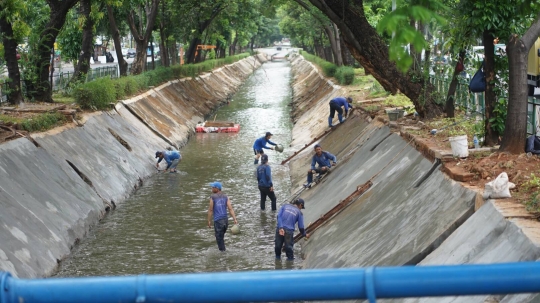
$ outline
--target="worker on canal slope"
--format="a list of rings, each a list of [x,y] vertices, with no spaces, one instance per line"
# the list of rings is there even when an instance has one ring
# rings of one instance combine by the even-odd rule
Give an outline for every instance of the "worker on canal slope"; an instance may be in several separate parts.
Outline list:
[[[268,132],[265,133],[267,134],[263,137],[258,138],[254,143],[253,148],[255,155],[255,157],[254,164],[258,164],[259,159],[262,154],[264,154],[263,148],[264,149],[270,149],[274,150],[274,147],[269,147],[265,144],[267,143],[271,145],[276,146],[277,144],[269,140],[273,135],[272,133]]]
[[[168,150],[166,151],[157,151],[155,155],[155,158],[160,158],[157,162],[156,167],[159,169],[160,162],[164,159],[166,160],[167,166],[165,170],[164,171],[168,170],[172,173],[176,173],[177,172],[176,168],[178,164],[179,164],[181,160],[181,156],[179,152],[175,150]]]
[[[286,204],[281,207],[277,217],[277,225],[275,237],[275,250],[276,260],[281,260],[282,247],[285,246],[285,252],[287,257],[287,261],[294,261],[294,253],[293,249],[294,243],[294,234],[295,224],[298,224],[299,231],[305,238],[309,238],[309,234],[306,234],[303,217],[301,210],[305,208],[303,199],[297,199],[291,204]]]
[[[261,157],[261,164],[257,168],[257,176],[258,186],[260,193],[260,204],[261,210],[265,210],[265,204],[267,195],[271,201],[271,208],[273,212],[277,209],[276,204],[276,198],[273,185],[270,166],[268,164],[268,155],[264,154]]]
[[[211,227],[213,217],[215,235],[217,244],[220,251],[224,251],[226,250],[224,241],[224,237],[228,227],[228,220],[227,209],[233,218],[235,224],[238,224],[235,213],[232,207],[229,197],[220,191],[222,191],[222,184],[219,182],[214,182],[210,184],[212,190],[212,194],[210,200],[208,211],[208,228],[212,228]]]
[[[329,127],[333,127],[334,125],[332,123],[336,110],[338,113],[338,118],[340,123],[341,123],[345,122],[346,118],[343,118],[343,111],[342,106],[344,109],[345,116],[347,116],[348,110],[353,107],[352,106],[352,101],[353,101],[351,97],[346,98],[342,97],[336,97],[329,102],[330,110],[330,115],[328,118],[328,123]]]
[[[337,160],[336,156],[326,151],[323,151],[321,145],[317,144],[314,147],[315,153],[312,158],[312,161],[310,169],[307,174],[307,182],[303,187],[310,187],[313,180],[313,174],[317,173],[321,176],[329,171],[329,169],[337,164]],[[318,167],[315,166],[318,164]]]

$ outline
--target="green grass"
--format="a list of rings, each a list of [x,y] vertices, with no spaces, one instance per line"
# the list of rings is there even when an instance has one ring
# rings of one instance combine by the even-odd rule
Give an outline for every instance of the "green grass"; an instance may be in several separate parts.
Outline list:
[[[6,115],[0,115],[0,122],[3,124],[9,125],[11,126],[16,125],[18,126],[13,128],[24,130],[29,132],[40,131],[45,131],[51,129],[55,127],[63,124],[65,120],[65,116],[59,113],[42,113],[34,116],[30,118],[26,118],[14,117]]]
[[[75,99],[73,96],[61,93],[54,93],[52,97],[52,98],[56,103],[71,104],[75,103]]]
[[[414,105],[410,99],[404,95],[402,94],[398,94],[394,95],[389,95],[383,103],[383,104],[387,106],[388,107],[404,107],[402,108],[409,107],[414,107]]]

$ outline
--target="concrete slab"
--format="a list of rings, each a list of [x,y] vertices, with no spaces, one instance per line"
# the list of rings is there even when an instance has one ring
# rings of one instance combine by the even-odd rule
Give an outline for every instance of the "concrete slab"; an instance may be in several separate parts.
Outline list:
[[[87,233],[91,225],[95,223],[103,216],[105,207],[102,201],[90,187],[82,181],[65,161],[60,163],[53,158],[48,150],[34,146],[31,142],[24,138],[5,143],[0,146],[0,221],[0,270],[7,270],[15,276],[29,278],[50,275],[57,264],[57,260],[61,259],[68,255],[72,246]]]
[[[371,179],[374,185],[363,196],[317,231],[303,248],[305,258],[304,267],[310,268],[416,264],[435,248],[473,212],[475,193],[444,177],[440,171],[435,170],[431,175],[426,175],[434,166],[396,134],[389,134],[387,129],[382,128],[372,134],[372,138],[356,152],[345,166],[339,166],[324,182],[301,195],[306,200],[305,221],[312,222],[354,191],[356,187]],[[425,177],[425,181],[418,186],[418,183]]]
[[[128,138],[129,131],[118,128],[118,122],[104,114],[90,119],[85,123],[84,127],[74,128],[55,135],[39,137],[35,140],[54,157],[58,163],[72,163],[81,173],[85,175],[104,199],[116,203],[121,203],[138,187],[143,178],[156,169],[151,167],[155,150],[149,150],[140,155],[134,155],[143,152],[141,149],[135,148],[135,154],[124,147],[112,134],[108,129],[114,129],[127,140],[131,141],[130,146],[135,146],[138,142]],[[141,157],[147,157],[145,161],[141,163]]]
[[[461,226],[438,248],[423,260],[419,265],[426,265],[435,264],[439,265],[452,264],[476,264],[513,262],[538,260],[540,256],[540,242],[534,242],[525,234],[520,226],[513,221],[505,218],[490,201],[483,206],[466,222]],[[523,294],[521,295],[497,296],[473,296],[392,300],[402,302],[479,302],[531,302],[540,300],[537,294]],[[533,222],[538,225],[538,222]]]

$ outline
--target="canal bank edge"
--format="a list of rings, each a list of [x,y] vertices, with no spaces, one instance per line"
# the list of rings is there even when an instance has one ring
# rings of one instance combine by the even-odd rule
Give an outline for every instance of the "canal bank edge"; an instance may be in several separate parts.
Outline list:
[[[440,162],[428,160],[415,146],[414,139],[395,133],[380,119],[372,119],[357,110],[350,115],[345,123],[318,141],[324,149],[338,156],[338,164],[324,181],[299,195],[307,202],[303,217],[306,224],[314,222],[343,200],[354,197],[349,205],[328,220],[312,234],[308,241],[301,240],[304,268],[338,268],[342,267],[453,264],[499,263],[537,260],[540,256],[539,222],[518,216],[522,212],[508,207],[508,203],[501,200],[488,200],[483,205],[477,201],[478,193],[447,177],[440,169]],[[311,63],[299,56],[292,59],[293,85],[293,98],[292,111],[295,124],[293,128],[292,149],[297,151],[327,130],[328,102],[332,97],[349,95],[345,89],[324,78]],[[289,161],[293,193],[305,182],[314,149],[310,146]],[[496,297],[503,302],[528,302],[537,295],[522,294]],[[483,302],[493,298],[489,296],[468,296],[445,300],[455,302]],[[356,189],[372,182],[371,187],[358,197],[354,196]],[[400,300],[405,301],[440,302],[440,298],[425,298]]]
[[[79,127],[71,125],[32,135],[32,142],[27,137],[0,144],[0,208],[0,270],[9,272],[14,276],[22,278],[46,277],[54,273],[58,263],[69,254],[71,250],[105,214],[107,210],[122,202],[141,186],[145,179],[156,173],[154,154],[156,150],[163,150],[169,146],[182,147],[194,132],[195,125],[229,98],[252,72],[268,60],[264,55],[260,54],[217,69],[202,76],[171,81],[133,98],[119,102],[112,111],[87,114]]]

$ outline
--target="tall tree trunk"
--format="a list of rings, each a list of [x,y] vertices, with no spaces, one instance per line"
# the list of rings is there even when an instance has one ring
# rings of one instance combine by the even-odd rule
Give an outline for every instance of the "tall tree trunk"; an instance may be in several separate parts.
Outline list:
[[[427,118],[438,116],[442,113],[442,105],[436,103],[433,85],[429,83],[428,79],[423,79],[417,81],[419,75],[412,73],[403,73],[397,69],[396,63],[390,62],[388,48],[386,43],[369,23],[365,15],[362,0],[344,1],[316,0],[308,0],[326,15],[337,25],[346,44],[352,54],[365,70],[372,74],[377,81],[388,91],[394,94],[399,91],[410,98],[413,102],[420,117]],[[411,81],[413,76],[416,81]],[[297,0],[298,3],[303,1]]]
[[[339,38],[336,37],[336,33],[330,24],[328,24],[323,26],[324,33],[325,33],[330,43],[330,48],[332,52],[332,56],[325,55],[327,56],[327,61],[332,62],[337,65],[340,66],[342,65],[341,55],[342,54],[338,53],[338,48],[337,43],[339,42]],[[337,63],[341,60],[341,64]]]
[[[485,108],[485,139],[484,143],[488,146],[493,146],[498,144],[498,134],[491,126],[492,124],[489,120],[494,117],[494,108],[496,101],[496,96],[493,83],[495,79],[494,45],[493,43],[494,37],[488,30],[485,30],[483,34],[484,54],[484,71],[486,78],[486,89],[484,94]]]
[[[90,68],[90,61],[93,45],[93,40],[94,36],[93,34],[94,20],[90,17],[91,9],[91,0],[80,0],[80,14],[85,17],[83,28],[83,33],[81,49],[81,53],[79,54],[77,66],[76,64],[73,77],[70,80],[68,85],[81,81],[85,81],[88,72]]]
[[[196,62],[196,60],[195,56],[198,55],[197,49],[197,45],[200,45],[202,41],[201,40],[198,36],[191,40],[190,45],[186,53],[186,62],[187,64]]]
[[[447,115],[447,118],[454,118],[455,116],[454,96],[457,88],[458,82],[458,75],[460,74],[462,70],[458,70],[458,66],[463,64],[465,55],[465,51],[461,51],[459,54],[458,62],[456,62],[456,66],[455,66],[451,82],[449,86],[448,92],[447,94],[445,110]]]
[[[507,44],[507,53],[509,61],[509,99],[507,111],[507,118],[505,122],[505,129],[503,139],[501,143],[500,150],[512,153],[520,153],[524,151],[525,140],[527,132],[527,94],[528,90],[527,83],[527,68],[528,60],[527,56],[529,51],[540,34],[540,18],[537,19],[526,32],[521,39],[516,35],[512,35]]]
[[[340,39],[340,45],[341,55],[343,60],[343,64],[347,66],[352,66],[355,64],[355,60],[348,49],[345,45],[342,39]]]
[[[236,54],[236,48],[238,40],[238,38],[236,35],[231,45],[229,50],[229,54],[232,56]]]
[[[17,42],[14,38],[13,28],[11,23],[6,18],[6,14],[0,14],[0,32],[2,35],[2,41],[4,48],[4,59],[6,63],[9,77],[7,98],[9,103],[13,105],[19,105],[23,100],[21,88],[21,80],[17,57]],[[1,4],[0,8],[2,8]]]
[[[51,62],[51,51],[54,47],[54,43],[59,32],[63,26],[68,12],[79,0],[48,0],[47,2],[50,8],[49,20],[41,34],[41,38],[37,46],[37,52],[38,62],[34,62],[38,68],[38,81],[29,84],[29,93],[35,100],[47,102],[53,102],[52,97],[52,84],[49,80],[49,69]]]
[[[120,32],[116,23],[115,17],[111,6],[107,4],[107,10],[110,29],[113,39],[117,56],[119,66],[120,76],[122,77],[127,76],[128,63],[124,58],[122,52]]]
[[[168,53],[164,36],[164,32],[163,23],[160,23],[160,29],[159,27],[160,37],[160,54],[162,66],[167,67],[169,66]]]
[[[151,7],[147,7],[146,12],[146,24],[144,30],[142,26],[143,20],[139,21],[140,26],[140,30],[136,28],[134,13],[132,9],[128,15],[128,21],[129,27],[135,41],[136,47],[136,53],[135,58],[132,64],[131,74],[136,75],[141,73],[145,70],[147,58],[146,51],[148,44],[148,42],[152,32],[157,14],[159,3],[160,0],[151,0]]]

